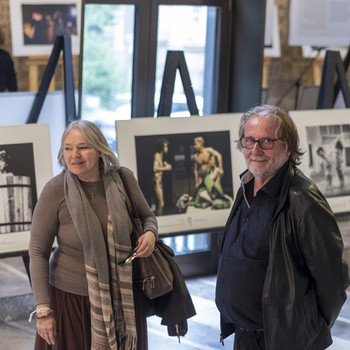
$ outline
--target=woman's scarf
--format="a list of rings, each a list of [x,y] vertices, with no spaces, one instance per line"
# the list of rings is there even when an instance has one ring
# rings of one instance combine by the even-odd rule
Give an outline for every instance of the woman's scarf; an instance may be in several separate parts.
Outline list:
[[[102,176],[104,185],[108,209],[107,237],[105,241],[99,219],[92,208],[78,179],[74,174],[66,169],[64,179],[64,188],[68,209],[83,246],[91,312],[91,349],[105,350],[131,350],[136,349],[137,340],[132,281],[132,264],[118,265],[118,262],[123,261],[131,251],[131,243],[130,239],[131,225],[129,216],[126,208],[124,188],[118,173]]]

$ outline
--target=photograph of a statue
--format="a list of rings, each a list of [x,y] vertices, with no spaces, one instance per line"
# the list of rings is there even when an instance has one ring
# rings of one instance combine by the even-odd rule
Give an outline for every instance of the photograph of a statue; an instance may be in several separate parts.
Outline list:
[[[230,136],[228,131],[158,135],[135,136],[138,179],[141,188],[150,206],[158,216],[193,212],[198,211],[228,209],[232,204],[233,193],[230,142]]]

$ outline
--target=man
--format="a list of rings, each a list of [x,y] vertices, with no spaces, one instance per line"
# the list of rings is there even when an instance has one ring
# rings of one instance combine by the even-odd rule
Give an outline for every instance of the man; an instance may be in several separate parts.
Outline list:
[[[322,171],[325,175],[326,182],[326,186],[325,187],[326,191],[331,191],[332,189],[332,165],[331,163],[326,156],[325,152],[323,147],[322,146],[317,149],[316,153],[322,160],[321,167]]]
[[[195,150],[194,161],[195,161],[194,168],[195,184],[195,188],[198,188],[202,182],[204,178],[206,171],[209,166],[209,160],[211,155],[214,155],[217,159],[220,176],[222,176],[224,172],[223,170],[222,155],[217,151],[211,147],[204,147],[204,138],[199,136],[194,138],[194,146]]]
[[[221,315],[221,335],[222,339],[235,332],[234,350],[322,350],[328,347],[332,342],[330,331],[346,299],[346,289],[349,284],[348,267],[342,259],[343,243],[335,218],[326,200],[315,185],[296,167],[300,162],[299,139],[295,125],[288,114],[277,107],[265,106],[254,107],[241,117],[238,148],[243,152],[248,169],[241,175],[241,185],[224,231],[217,280],[216,303]]]
[[[11,92],[17,91],[17,81],[13,61],[10,55],[6,50],[0,49],[0,92],[10,91]],[[4,33],[0,29],[0,46],[4,45],[5,39]]]

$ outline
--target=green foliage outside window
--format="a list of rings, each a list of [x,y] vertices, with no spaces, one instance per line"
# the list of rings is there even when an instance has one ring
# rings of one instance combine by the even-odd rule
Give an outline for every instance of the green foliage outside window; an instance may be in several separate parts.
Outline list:
[[[115,110],[119,105],[116,96],[131,90],[127,78],[127,69],[124,69],[122,60],[119,58],[114,46],[116,36],[123,35],[116,30],[118,26],[118,12],[120,12],[119,6],[101,5],[91,4],[85,7],[84,32],[83,65],[83,96],[92,96],[99,97],[100,107],[109,110]]]

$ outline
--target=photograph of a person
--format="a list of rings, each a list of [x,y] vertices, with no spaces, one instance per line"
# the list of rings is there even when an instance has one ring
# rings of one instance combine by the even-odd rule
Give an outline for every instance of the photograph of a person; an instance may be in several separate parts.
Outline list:
[[[315,182],[326,197],[334,197],[348,195],[350,194],[350,187],[345,185],[350,181],[350,143],[349,139],[350,133],[350,125],[339,125],[329,125],[306,127],[306,134],[309,151],[309,160],[308,158],[311,179]]]
[[[135,136],[138,178],[142,190],[150,206],[157,216],[184,213],[189,213],[197,211],[226,209],[231,208],[233,193],[230,146],[230,138],[229,131],[158,135]]]
[[[71,4],[22,4],[22,11],[23,35],[24,45],[46,45],[54,43],[56,36],[61,35],[77,35],[77,12],[76,5],[73,1]]]
[[[164,160],[164,156],[168,153],[168,149],[169,143],[165,138],[159,138],[156,143],[156,152],[154,153],[153,170],[154,175],[153,177],[154,185],[154,189],[157,200],[156,209],[156,215],[162,215],[164,206],[164,199],[162,179],[164,171],[168,171],[172,170],[172,166]]]
[[[29,143],[25,144],[0,145],[0,234],[6,233],[26,231],[31,228],[32,212],[37,199],[35,183],[35,176],[33,150],[33,145]]]

